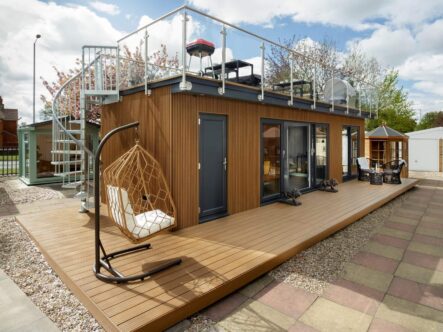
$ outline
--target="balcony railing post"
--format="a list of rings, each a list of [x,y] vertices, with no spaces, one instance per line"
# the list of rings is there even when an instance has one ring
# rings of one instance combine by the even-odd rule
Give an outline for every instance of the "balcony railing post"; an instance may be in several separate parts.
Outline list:
[[[313,97],[313,105],[312,103],[311,107],[314,111],[316,109],[317,93],[316,81],[317,69],[317,64],[318,63],[314,62],[314,68],[313,85],[312,89]]]
[[[259,101],[264,101],[264,95],[265,77],[265,46],[264,42],[262,42],[260,47],[261,51],[261,73],[262,71],[261,78],[261,94],[257,96]]]
[[[222,28],[223,29],[219,32],[222,36],[222,55],[221,74],[222,84],[221,88],[218,89],[218,93],[221,95],[224,95],[225,93],[225,74],[226,52],[226,28],[224,24]]]
[[[346,114],[349,114],[349,84],[350,83],[346,82]]]
[[[190,90],[192,89],[192,85],[191,83],[186,81],[186,62],[187,52],[186,47],[187,41],[186,43],[187,35],[187,23],[188,19],[186,10],[185,10],[182,15],[182,68],[182,80],[179,86],[180,90]]]
[[[116,57],[116,90],[119,91],[120,91],[120,46],[121,45],[117,44]]]
[[[151,95],[151,91],[152,90],[148,89],[148,68],[149,70],[148,63],[149,58],[148,53],[148,41],[149,35],[147,29],[145,30],[144,41],[144,75],[145,91],[145,95]]]
[[[334,112],[335,110],[334,105],[335,107],[334,102],[334,71],[332,68],[332,72],[331,87],[331,100],[332,98],[331,103],[331,112]]]
[[[291,106],[293,106],[294,102],[294,92],[293,79],[294,61],[294,57],[293,53],[291,53],[290,58],[290,100],[288,101],[288,105]]]

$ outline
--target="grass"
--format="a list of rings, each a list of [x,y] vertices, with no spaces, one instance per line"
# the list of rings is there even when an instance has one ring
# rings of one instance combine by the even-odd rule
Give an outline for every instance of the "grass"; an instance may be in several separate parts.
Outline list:
[[[18,159],[18,155],[0,155],[0,161],[17,161]]]
[[[9,175],[18,175],[18,169],[16,168],[10,168],[8,169],[0,169],[0,176]]]

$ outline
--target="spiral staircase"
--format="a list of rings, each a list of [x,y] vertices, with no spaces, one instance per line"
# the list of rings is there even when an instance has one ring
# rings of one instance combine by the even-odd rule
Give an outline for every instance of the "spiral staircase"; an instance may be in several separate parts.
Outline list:
[[[101,105],[117,102],[119,98],[119,78],[117,74],[119,70],[118,48],[113,46],[83,46],[82,51],[82,68],[64,83],[54,97],[52,105],[53,124],[52,129],[52,163],[55,169],[55,175],[62,177],[62,188],[72,188],[77,190],[76,197],[81,200],[80,212],[87,212],[93,205],[92,198],[94,194],[94,149],[91,135],[88,131],[87,122],[100,124],[100,109]]]

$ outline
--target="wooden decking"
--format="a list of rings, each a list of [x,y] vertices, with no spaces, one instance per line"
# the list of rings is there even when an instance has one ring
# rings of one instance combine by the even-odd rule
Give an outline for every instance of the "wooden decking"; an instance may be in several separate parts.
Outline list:
[[[170,326],[241,287],[299,252],[358,219],[413,187],[417,181],[408,179],[401,185],[372,186],[364,182],[352,181],[339,186],[339,193],[314,192],[301,197],[302,205],[298,207],[277,203],[233,215],[217,220],[153,238],[151,242],[154,249],[122,258],[113,264],[124,273],[140,272],[152,263],[175,257],[183,257],[183,263],[144,281],[128,285],[117,285],[104,283],[96,279],[92,272],[94,256],[92,215],[78,214],[76,208],[63,209],[19,215],[17,218],[40,248],[53,268],[67,285],[107,330],[141,330],[158,331]],[[104,216],[102,238],[107,250],[116,250],[131,245]]]

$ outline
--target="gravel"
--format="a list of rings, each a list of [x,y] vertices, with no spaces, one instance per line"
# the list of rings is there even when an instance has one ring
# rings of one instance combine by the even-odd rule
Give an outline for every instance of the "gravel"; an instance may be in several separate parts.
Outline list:
[[[0,268],[12,279],[40,310],[44,313],[63,331],[102,331],[100,325],[72,293],[67,288],[49,265],[27,234],[16,221],[14,217],[2,217],[0,221]],[[38,200],[62,198],[66,196],[53,188],[27,187],[14,178],[13,180],[0,180],[0,206],[2,207],[13,204],[28,203]]]

